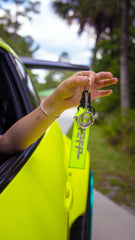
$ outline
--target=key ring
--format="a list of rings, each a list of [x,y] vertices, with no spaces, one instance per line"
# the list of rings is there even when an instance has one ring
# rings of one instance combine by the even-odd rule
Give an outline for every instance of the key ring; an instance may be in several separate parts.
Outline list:
[[[78,119],[77,120],[77,121],[79,125],[82,129],[86,129],[90,126],[94,124],[95,118],[94,112],[93,114],[91,111],[84,111],[81,115],[73,117]]]

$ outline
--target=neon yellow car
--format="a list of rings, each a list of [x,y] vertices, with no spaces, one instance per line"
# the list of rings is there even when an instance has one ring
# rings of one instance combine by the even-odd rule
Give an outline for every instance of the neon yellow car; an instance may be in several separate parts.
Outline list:
[[[90,159],[88,154],[85,167],[84,169],[70,168],[68,166],[70,144],[70,140],[63,134],[56,120],[52,125],[40,139],[24,151],[15,154],[4,161],[0,161],[0,219],[0,240],[7,240],[67,240],[71,239],[84,240],[91,240],[92,207],[92,173],[90,173]],[[37,94],[33,86],[31,81],[18,57],[6,43],[0,40],[0,134],[2,134],[16,121],[33,110],[40,102]]]

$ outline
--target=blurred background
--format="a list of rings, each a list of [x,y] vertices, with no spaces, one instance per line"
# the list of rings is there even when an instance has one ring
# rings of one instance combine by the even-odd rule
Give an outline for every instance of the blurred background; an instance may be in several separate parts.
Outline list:
[[[135,214],[135,0],[44,0],[37,1],[31,0],[0,0],[0,37],[4,39],[16,52],[20,56],[26,56],[44,60],[75,63],[76,64],[88,65],[90,69],[96,72],[103,71],[111,71],[115,77],[118,77],[119,81],[117,85],[112,87],[114,92],[111,96],[107,98],[97,99],[93,104],[97,112],[96,124],[91,128],[89,149],[91,153],[91,164],[94,174],[95,188],[121,206],[125,208],[133,214]],[[29,73],[37,90],[41,96],[48,96],[56,87],[59,83],[74,73],[69,71],[41,70],[29,70]],[[71,128],[67,135],[71,137],[72,130]]]

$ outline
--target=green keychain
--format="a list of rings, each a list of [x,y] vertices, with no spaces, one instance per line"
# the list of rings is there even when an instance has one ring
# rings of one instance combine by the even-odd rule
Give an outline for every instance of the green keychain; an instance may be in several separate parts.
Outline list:
[[[77,109],[79,110],[76,113],[74,118],[75,118],[74,122],[72,138],[71,145],[69,163],[69,168],[71,168],[84,169],[85,167],[86,156],[90,127],[94,122],[95,116],[95,109],[92,107],[91,102],[91,98],[90,91],[86,90],[84,90],[82,94],[82,98],[81,99],[80,104]]]

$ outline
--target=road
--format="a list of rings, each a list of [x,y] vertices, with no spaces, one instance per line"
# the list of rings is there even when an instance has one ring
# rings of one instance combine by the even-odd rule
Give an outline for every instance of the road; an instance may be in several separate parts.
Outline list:
[[[98,191],[94,190],[94,199],[93,220],[92,240],[135,240],[135,216],[130,213],[113,202],[100,193]],[[66,134],[69,129],[72,125],[74,120],[73,117],[76,111],[76,109],[70,109],[66,111],[65,111],[58,120],[60,126],[64,134]]]

